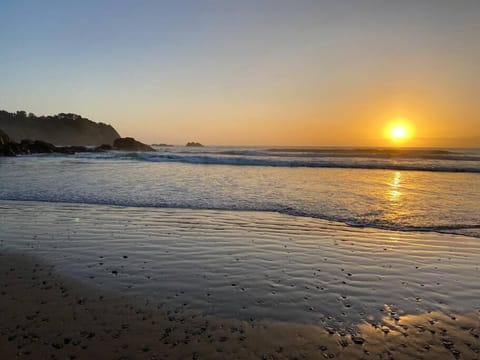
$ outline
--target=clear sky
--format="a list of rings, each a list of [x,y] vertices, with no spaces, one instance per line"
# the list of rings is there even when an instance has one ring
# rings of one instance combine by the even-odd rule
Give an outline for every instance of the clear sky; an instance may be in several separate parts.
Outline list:
[[[409,136],[401,145],[416,146],[480,146],[480,0],[413,0],[213,1],[204,0],[174,1],[47,1],[0,1],[0,108],[10,111],[25,110],[38,115],[72,111],[94,120],[112,124],[124,136],[133,136],[143,141],[181,144],[190,141],[221,145],[387,145],[393,142],[385,137],[385,127],[395,119],[407,124]]]

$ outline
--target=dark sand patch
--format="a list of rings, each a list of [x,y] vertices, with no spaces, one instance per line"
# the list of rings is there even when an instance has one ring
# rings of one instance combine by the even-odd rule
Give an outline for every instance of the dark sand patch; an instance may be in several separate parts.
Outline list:
[[[480,339],[480,314],[471,314],[467,316],[449,316],[438,313],[402,316],[396,320],[388,317],[380,324],[360,324],[356,332],[341,334],[318,326],[286,323],[271,323],[255,324],[234,320],[225,320],[184,311],[181,306],[168,310],[144,300],[101,291],[64,277],[55,272],[54,267],[26,256],[0,252],[0,353],[2,359],[24,358],[37,359],[245,359],[253,358],[268,359],[307,359],[330,358],[355,359],[479,359]]]

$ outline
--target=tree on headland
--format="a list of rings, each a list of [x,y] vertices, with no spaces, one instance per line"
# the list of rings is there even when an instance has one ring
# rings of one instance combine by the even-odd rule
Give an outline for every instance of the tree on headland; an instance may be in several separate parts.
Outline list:
[[[27,115],[26,111],[20,110],[22,111],[17,111],[16,114],[16,116],[22,118],[26,118],[27,116]]]

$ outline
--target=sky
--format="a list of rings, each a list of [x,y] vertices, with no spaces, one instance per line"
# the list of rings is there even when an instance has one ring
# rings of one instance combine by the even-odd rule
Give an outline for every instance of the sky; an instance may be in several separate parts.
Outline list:
[[[192,140],[211,145],[428,146],[480,146],[480,0],[370,0],[212,1],[208,0],[172,1],[125,1],[121,0],[41,1],[6,0],[0,2],[0,108],[8,111],[25,110],[39,115],[69,112],[113,125],[122,136],[132,136],[144,142],[182,144]],[[392,122],[402,122],[408,129],[409,137],[395,143],[386,133]]]

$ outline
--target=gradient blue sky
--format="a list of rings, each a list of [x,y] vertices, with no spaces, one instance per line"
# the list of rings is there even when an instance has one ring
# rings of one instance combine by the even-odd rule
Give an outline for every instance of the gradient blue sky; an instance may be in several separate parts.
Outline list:
[[[98,121],[110,123],[124,136],[131,135],[148,142],[184,143],[191,140],[212,144],[357,145],[388,145],[382,130],[389,121],[399,116],[411,124],[415,134],[408,145],[476,145],[474,137],[480,135],[480,0],[437,0],[227,1],[0,1],[0,108],[12,111],[22,109],[39,114],[74,112]]]

